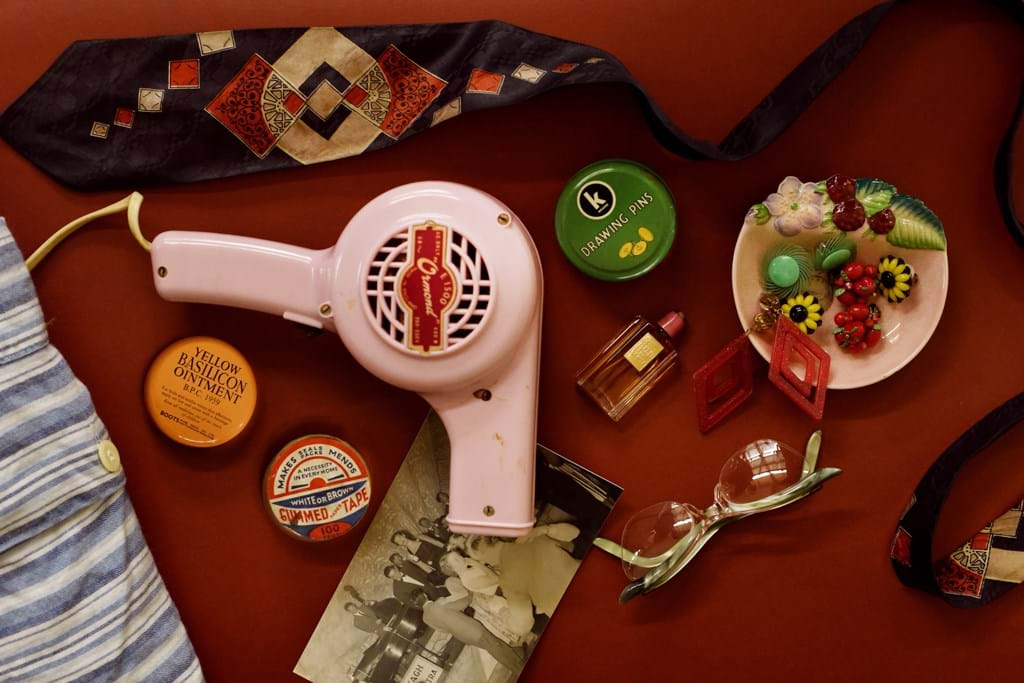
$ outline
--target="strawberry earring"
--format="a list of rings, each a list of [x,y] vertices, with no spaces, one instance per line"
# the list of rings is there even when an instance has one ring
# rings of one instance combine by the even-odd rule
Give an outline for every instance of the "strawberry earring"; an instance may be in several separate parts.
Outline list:
[[[833,282],[836,287],[834,297],[847,308],[836,313],[834,319],[836,327],[833,333],[836,341],[840,348],[850,353],[858,354],[877,345],[882,336],[881,322],[881,310],[871,300],[878,295],[879,267],[858,262],[849,262],[841,269]]]

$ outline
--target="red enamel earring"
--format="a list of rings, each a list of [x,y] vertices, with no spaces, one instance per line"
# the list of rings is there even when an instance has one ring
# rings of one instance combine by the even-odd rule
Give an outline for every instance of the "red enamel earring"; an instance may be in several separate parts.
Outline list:
[[[779,389],[809,416],[820,421],[823,415],[830,367],[830,356],[799,328],[792,315],[784,315],[782,303],[774,295],[764,294],[759,301],[761,312],[756,315],[752,324],[743,334],[734,339],[695,372],[693,377],[699,428],[702,433],[708,432],[746,402],[753,393],[753,361],[749,336],[753,332],[763,333],[774,329],[775,336],[768,377]],[[795,359],[797,367],[803,366],[802,378],[793,368]]]

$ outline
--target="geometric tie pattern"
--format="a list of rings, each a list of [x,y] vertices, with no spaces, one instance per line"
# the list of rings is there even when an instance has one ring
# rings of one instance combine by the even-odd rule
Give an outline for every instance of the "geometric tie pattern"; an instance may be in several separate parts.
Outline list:
[[[296,29],[224,30],[147,38],[92,40],[74,42],[41,78],[0,116],[0,137],[59,182],[77,189],[94,190],[197,181],[330,161],[384,148],[469,112],[514,104],[561,87],[594,83],[623,83],[637,93],[655,138],[670,152],[690,159],[739,160],[754,154],[776,139],[854,58],[897,0],[885,0],[856,16],[816,48],[717,143],[681,131],[619,60],[599,48],[534,32],[499,21]],[[1012,159],[1017,126],[1011,121],[996,161],[996,194],[1011,234],[1024,245],[1024,232],[1012,195]],[[1003,3],[1017,22],[1024,22],[1024,1]],[[1024,87],[1015,119],[1024,108]]]

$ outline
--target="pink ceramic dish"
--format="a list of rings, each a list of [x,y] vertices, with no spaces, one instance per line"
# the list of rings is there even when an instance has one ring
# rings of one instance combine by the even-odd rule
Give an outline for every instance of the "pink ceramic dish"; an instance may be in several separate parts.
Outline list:
[[[858,246],[857,261],[877,264],[880,258],[891,254],[902,258],[912,265],[919,279],[909,298],[899,304],[890,303],[879,295],[877,302],[882,312],[883,340],[876,346],[856,356],[840,348],[833,336],[835,314],[844,308],[838,301],[832,301],[823,315],[821,326],[812,338],[831,355],[829,389],[853,389],[871,385],[890,377],[913,360],[928,342],[937,327],[944,308],[948,287],[948,260],[946,251],[901,248],[889,244],[883,236],[870,237],[866,227],[848,234]],[[759,310],[758,299],[762,291],[759,276],[760,261],[769,248],[782,241],[806,247],[811,250],[829,233],[823,228],[804,230],[792,237],[785,237],[768,223],[760,225],[746,220],[737,240],[732,261],[732,286],[735,305],[742,329],[746,329]],[[764,359],[770,361],[772,341],[771,333],[752,333],[750,337],[754,347]]]

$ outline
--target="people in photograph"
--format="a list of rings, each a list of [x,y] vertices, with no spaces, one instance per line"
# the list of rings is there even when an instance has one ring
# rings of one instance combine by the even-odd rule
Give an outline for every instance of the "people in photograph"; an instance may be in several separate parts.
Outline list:
[[[402,601],[394,597],[390,597],[381,600],[356,602],[355,601],[345,602],[344,610],[356,617],[356,626],[365,631],[375,633],[390,621],[401,610]]]
[[[466,534],[452,533],[449,537],[446,546],[448,551],[456,550],[464,553],[469,538]]]
[[[579,528],[572,523],[564,522],[535,525],[526,535],[513,539],[515,543],[524,544],[543,538],[557,542],[562,548],[568,551],[572,549],[573,543],[580,533]]]
[[[354,625],[360,629],[377,637],[363,653],[361,660],[356,668],[367,680],[376,683],[391,683],[398,669],[408,642],[423,633],[425,629],[421,607],[429,598],[418,586],[410,584],[411,590],[403,597],[391,597],[376,601],[367,601],[361,605],[355,602],[347,602],[344,606],[345,611],[353,615]]]
[[[442,572],[450,577],[457,577],[462,585],[471,592],[492,595],[499,589],[499,579],[497,575],[491,568],[480,562],[466,557],[455,551],[450,551],[443,556],[439,564]]]
[[[378,637],[363,653],[352,674],[352,680],[361,683],[375,681],[380,679],[373,664],[378,660],[385,647],[386,643],[382,638]]]
[[[420,517],[417,522],[421,532],[438,540],[443,544],[447,543],[452,534],[448,527],[444,517],[434,520],[424,517]]]
[[[381,624],[380,620],[376,614],[360,605],[353,602],[346,602],[344,606],[345,611],[353,616],[353,622],[356,628],[371,634],[377,634]]]
[[[417,581],[425,585],[442,585],[447,577],[440,570],[432,567],[410,555],[396,552],[391,554],[389,558],[390,563],[401,571],[404,575]]]
[[[414,604],[414,595],[419,592],[423,592],[432,600],[446,595],[445,589],[441,586],[430,584],[425,584],[417,581],[408,579],[401,569],[393,565],[389,565],[384,568],[384,575],[392,581],[392,590],[397,599],[408,604]]]
[[[355,587],[349,584],[345,584],[343,587],[343,590],[348,593],[357,603],[361,604],[365,602],[365,601],[361,595]]]
[[[446,582],[447,596],[436,600],[426,601],[422,604],[424,622],[436,631],[450,634],[455,639],[466,645],[474,646],[485,651],[504,667],[514,674],[518,674],[522,669],[524,662],[522,651],[512,647],[493,634],[482,624],[464,611],[470,604],[472,596],[456,577],[450,577]]]
[[[534,613],[551,616],[581,562],[571,555],[572,549],[571,543],[579,534],[578,528],[568,522],[535,527],[526,536],[518,538],[513,542],[497,540],[490,537],[472,537],[467,544],[469,559],[500,570],[496,573],[498,584],[510,610],[509,628],[523,636],[533,628]]]
[[[422,561],[436,568],[441,557],[446,551],[446,545],[426,534],[414,535],[403,529],[395,532],[391,538],[392,543],[404,549]]]
[[[401,653],[389,651],[390,640],[388,632],[382,630],[374,641],[363,653],[359,662],[356,666],[356,675],[353,680],[371,683],[392,683],[401,663]]]
[[[372,668],[372,674],[362,680],[384,683],[391,680],[386,669],[393,668],[390,663],[383,667],[373,665],[375,660],[384,653],[390,626],[400,614],[413,619],[422,627],[422,612],[418,608],[410,615],[400,600],[393,597],[377,601],[367,601],[362,604],[347,602],[344,606],[345,611],[352,615],[355,627],[376,637],[373,643],[365,650],[356,670],[364,673]],[[421,602],[426,598],[421,592],[412,597],[416,602]]]

